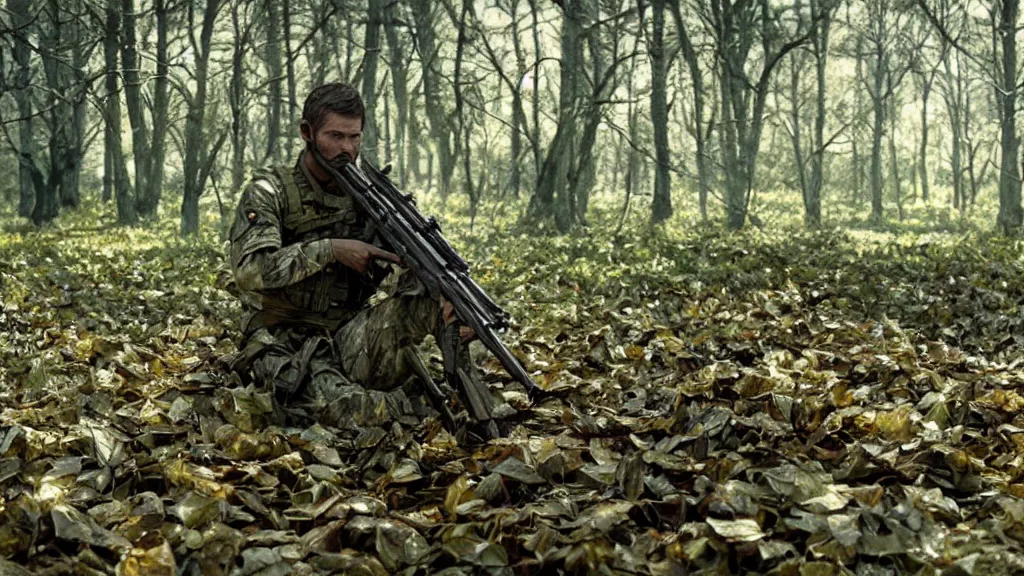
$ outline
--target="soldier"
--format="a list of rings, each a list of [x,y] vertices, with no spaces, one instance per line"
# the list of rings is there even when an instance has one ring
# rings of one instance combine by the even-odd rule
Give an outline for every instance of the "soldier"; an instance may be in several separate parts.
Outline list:
[[[315,149],[332,165],[358,161],[365,109],[361,97],[351,85],[333,82],[314,89],[305,102],[299,131],[306,146],[293,166],[277,166],[258,171],[242,190],[230,236],[230,260],[236,284],[243,292],[242,344],[234,368],[272,391],[287,415],[312,418],[324,424],[351,430],[398,421],[414,425],[427,410],[414,374],[426,374],[414,348],[428,333],[436,336],[457,321],[450,303],[433,299],[410,272],[401,274],[389,298],[371,307],[367,302],[400,259],[376,242],[372,222],[333,181],[311,152]],[[469,327],[459,326],[464,348],[475,335]],[[466,349],[466,369],[476,377]]]

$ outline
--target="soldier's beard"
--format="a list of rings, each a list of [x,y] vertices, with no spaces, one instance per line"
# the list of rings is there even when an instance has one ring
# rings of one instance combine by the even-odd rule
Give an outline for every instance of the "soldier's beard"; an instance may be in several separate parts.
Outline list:
[[[328,159],[325,158],[322,151],[321,152],[311,140],[306,143],[307,154],[308,152],[311,156],[314,151],[319,152],[319,157],[324,159],[324,163],[326,163],[327,167],[340,172],[346,164],[354,162],[354,161],[348,154],[344,152],[337,154],[334,158]]]
[[[340,171],[345,165],[353,162],[354,160],[346,153],[342,152],[335,156],[334,158],[327,160],[327,164],[336,171]]]

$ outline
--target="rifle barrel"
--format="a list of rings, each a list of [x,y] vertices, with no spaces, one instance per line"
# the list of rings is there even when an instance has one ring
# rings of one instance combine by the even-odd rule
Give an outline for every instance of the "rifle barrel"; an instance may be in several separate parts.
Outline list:
[[[370,217],[377,225],[378,232],[406,263],[434,296],[442,295],[453,304],[457,317],[475,331],[479,340],[499,361],[512,378],[520,382],[532,397],[542,392],[513,353],[495,333],[508,327],[509,316],[469,275],[470,267],[441,233],[435,219],[425,219],[411,200],[411,196],[402,194],[386,176],[364,160],[365,172],[352,163],[346,164],[340,172],[326,162],[318,151],[312,151],[316,159]]]

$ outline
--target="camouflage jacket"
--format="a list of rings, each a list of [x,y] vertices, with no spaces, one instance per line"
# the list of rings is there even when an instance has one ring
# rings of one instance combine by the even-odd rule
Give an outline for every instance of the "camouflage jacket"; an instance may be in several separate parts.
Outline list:
[[[333,331],[353,317],[375,291],[389,269],[374,267],[371,274],[363,275],[334,262],[329,238],[351,238],[373,243],[375,234],[372,223],[347,194],[333,189],[325,190],[308,174],[301,155],[293,167],[277,166],[258,170],[243,188],[230,233],[230,261],[236,285],[244,292],[242,300],[246,313],[242,320],[242,331],[246,336],[259,328],[278,325],[323,327]]]

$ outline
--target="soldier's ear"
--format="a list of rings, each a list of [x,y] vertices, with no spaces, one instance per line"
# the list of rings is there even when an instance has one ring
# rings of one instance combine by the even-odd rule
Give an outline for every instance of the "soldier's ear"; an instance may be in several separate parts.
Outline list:
[[[312,142],[312,132],[310,124],[306,120],[302,120],[300,124],[300,134],[302,138],[305,142]]]

